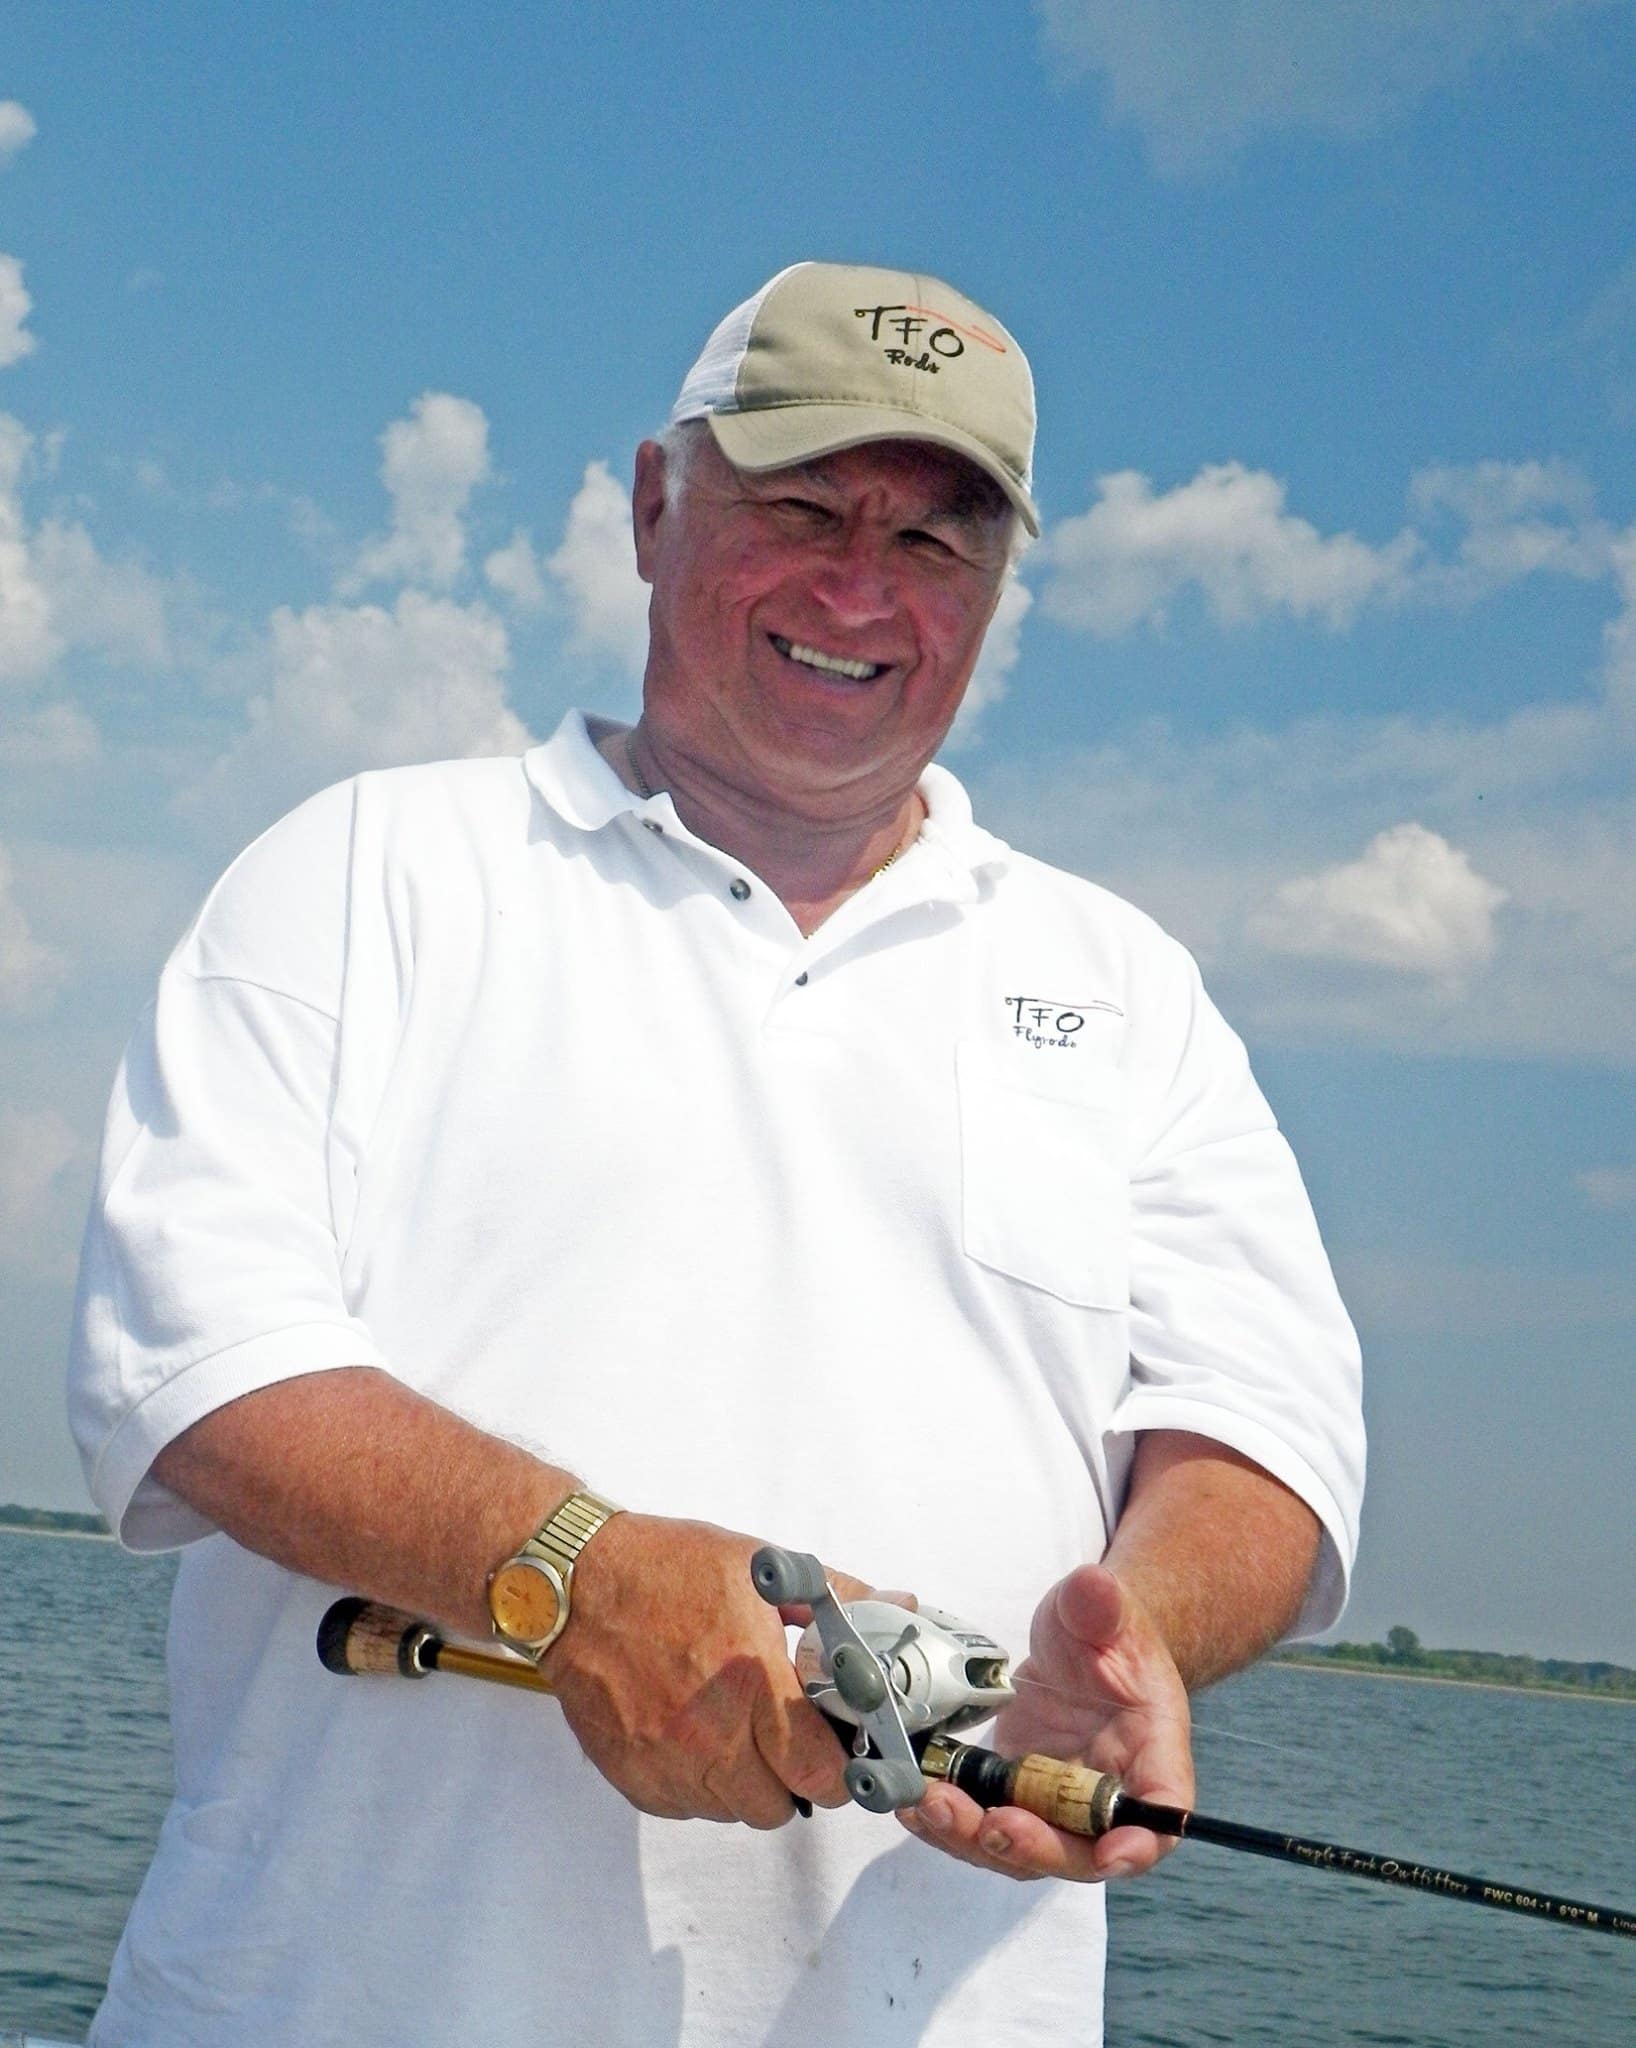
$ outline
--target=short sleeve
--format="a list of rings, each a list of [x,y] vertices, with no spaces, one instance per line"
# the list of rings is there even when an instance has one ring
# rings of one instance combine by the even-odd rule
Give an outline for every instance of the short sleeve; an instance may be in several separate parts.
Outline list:
[[[209,1523],[154,1481],[149,1468],[163,1447],[204,1415],[254,1389],[320,1369],[384,1363],[367,1328],[347,1311],[341,1279],[328,1146],[345,944],[351,793],[346,785],[312,800],[253,845],[225,875],[163,971],[157,994],[128,1045],[110,1103],[76,1301],[69,1384],[69,1413],[94,1500],[133,1549],[163,1549],[211,1532]]]
[[[1142,991],[1132,1065],[1131,1381],[1112,1418],[1115,1439],[1150,1430],[1181,1430],[1214,1438],[1260,1464],[1310,1505],[1324,1529],[1321,1556],[1295,1634],[1314,1634],[1339,1617],[1357,1544],[1365,1456],[1359,1346],[1340,1297],[1295,1159],[1252,1076],[1244,1047],[1206,996],[1191,958],[1174,946]]]

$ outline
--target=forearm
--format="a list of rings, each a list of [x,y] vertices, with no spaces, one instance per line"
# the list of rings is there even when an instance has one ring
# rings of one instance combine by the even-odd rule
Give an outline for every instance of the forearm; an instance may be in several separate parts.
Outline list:
[[[1257,1658],[1291,1626],[1299,1612],[1317,1555],[1321,1527],[1309,1506],[1263,1469],[1212,1439],[1176,1432],[1150,1432],[1138,1440],[1125,1505],[1105,1561],[1157,1625],[1190,1692],[1206,1686]]]
[[[466,1635],[489,1633],[485,1579],[580,1482],[575,1476],[477,1428],[374,1368],[356,1367],[301,1376],[248,1394],[203,1418],[166,1447],[154,1463],[154,1477],[242,1544],[290,1569],[423,1614]]]

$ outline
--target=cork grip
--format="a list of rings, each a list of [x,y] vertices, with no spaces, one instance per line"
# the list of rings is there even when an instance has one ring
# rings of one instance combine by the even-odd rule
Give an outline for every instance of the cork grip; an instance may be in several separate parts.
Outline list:
[[[418,1653],[430,1631],[413,1617],[354,1597],[336,1603],[325,1613],[318,1633],[318,1654],[325,1667],[338,1674],[424,1676],[426,1668]]]
[[[1120,1790],[1117,1779],[1085,1766],[1060,1761],[1038,1754],[1024,1757],[1015,1765],[1010,1790],[1010,1803],[1035,1814],[1063,1831],[1089,1837],[1099,1836],[1111,1825],[1113,1807]]]
[[[324,1615],[317,1636],[318,1655],[327,1669],[340,1675],[381,1675],[420,1678],[435,1669],[537,1692],[551,1692],[551,1686],[530,1662],[504,1653],[447,1644],[427,1622],[385,1605],[349,1598],[335,1603]]]

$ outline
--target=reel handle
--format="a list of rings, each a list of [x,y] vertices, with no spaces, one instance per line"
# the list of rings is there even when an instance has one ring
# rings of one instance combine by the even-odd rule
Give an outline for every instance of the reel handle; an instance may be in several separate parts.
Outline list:
[[[829,1591],[823,1565],[816,1556],[768,1544],[757,1549],[751,1560],[751,1580],[763,1600],[772,1605],[817,1604]]]

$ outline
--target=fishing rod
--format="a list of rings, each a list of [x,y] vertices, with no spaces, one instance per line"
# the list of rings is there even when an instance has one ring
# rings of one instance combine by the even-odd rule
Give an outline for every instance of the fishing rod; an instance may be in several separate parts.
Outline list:
[[[923,1775],[953,1783],[984,1807],[1019,1805],[1067,1832],[1096,1837],[1117,1826],[1140,1826],[1160,1835],[1201,1841],[1313,1869],[1330,1871],[1609,1934],[1636,1938],[1636,1914],[1325,1841],[1279,1833],[1140,1798],[1125,1792],[1116,1777],[1036,1755],[1010,1761],[994,1752],[933,1737],[921,1754]]]
[[[1034,1753],[1016,1760],[954,1736],[988,1718],[1013,1697],[1006,1652],[985,1633],[933,1608],[911,1612],[887,1602],[839,1602],[815,1557],[765,1546],[751,1559],[752,1582],[770,1605],[809,1605],[813,1618],[796,1648],[795,1665],[806,1693],[853,1746],[845,1777],[854,1802],[882,1813],[918,1803],[930,1782],[948,1782],[984,1808],[1019,1807],[1067,1833],[1094,1839],[1117,1827],[1132,1826],[1297,1865],[1617,1936],[1636,1938],[1636,1914],[1415,1861],[1246,1825],[1131,1795],[1115,1775]],[[341,1675],[385,1675],[416,1679],[443,1672],[549,1695],[554,1689],[534,1665],[512,1654],[450,1643],[428,1622],[383,1605],[347,1597],[328,1608],[318,1630],[318,1655],[327,1669]]]

